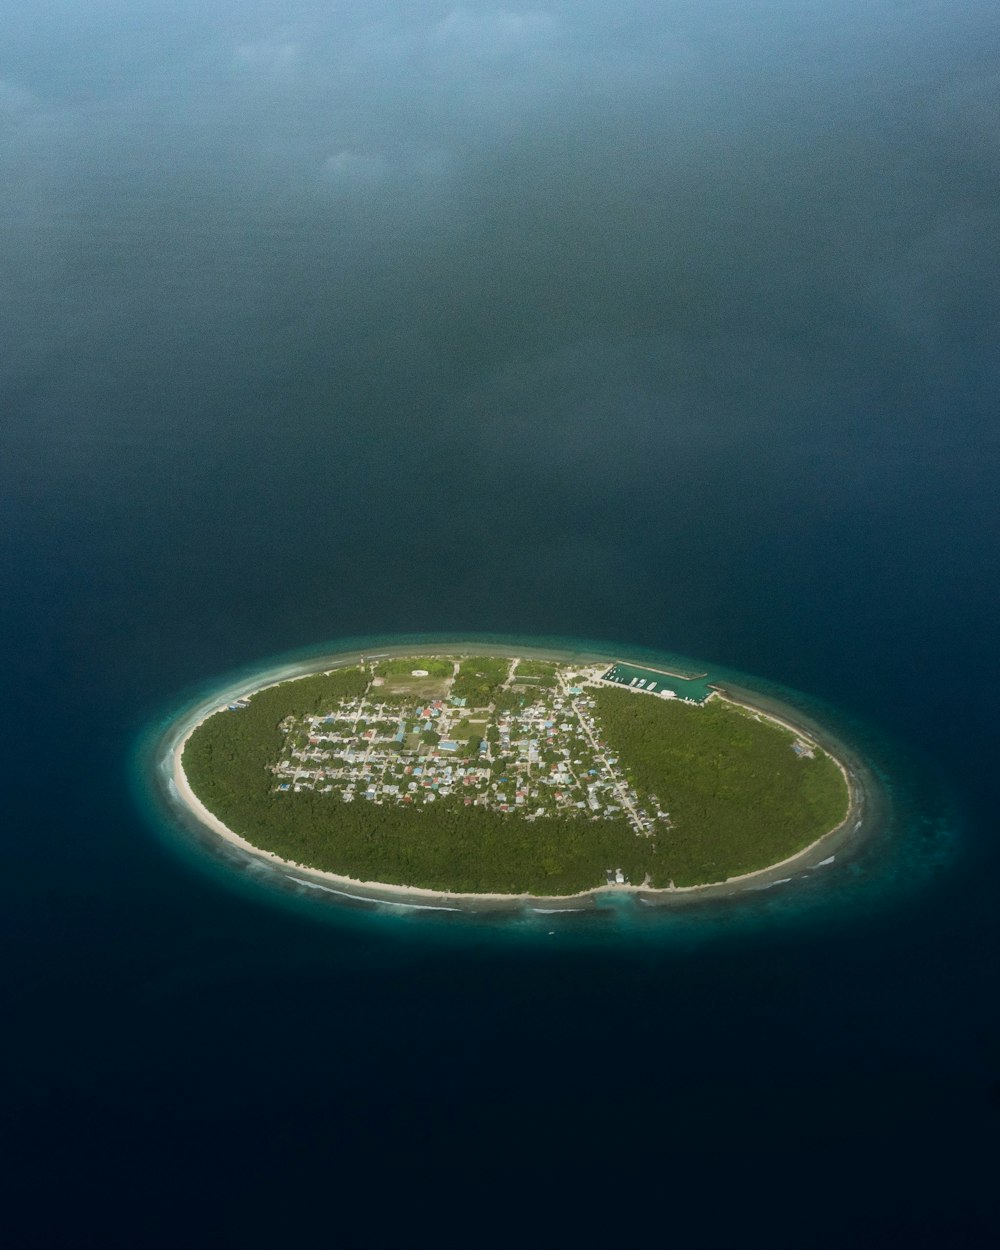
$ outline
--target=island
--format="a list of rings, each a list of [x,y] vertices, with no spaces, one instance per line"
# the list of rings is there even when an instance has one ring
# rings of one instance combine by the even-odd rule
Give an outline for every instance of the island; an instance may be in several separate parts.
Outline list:
[[[857,799],[853,774],[820,737],[784,712],[705,680],[707,675],[623,660],[564,660],[528,654],[479,654],[454,652],[368,655],[249,690],[198,719],[175,748],[174,771],[177,793],[204,826],[254,854],[338,885],[453,898],[573,898],[607,890],[671,894],[748,880],[813,851],[852,820]]]

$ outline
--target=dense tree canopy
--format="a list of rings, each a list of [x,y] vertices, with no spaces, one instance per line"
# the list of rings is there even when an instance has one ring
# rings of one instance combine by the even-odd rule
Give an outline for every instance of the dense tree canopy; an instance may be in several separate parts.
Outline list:
[[[485,707],[491,702],[496,692],[506,679],[510,666],[510,661],[503,657],[473,657],[462,661],[451,690],[453,696],[465,698],[471,707]]]
[[[722,880],[785,859],[836,825],[846,812],[848,793],[835,761],[823,752],[801,759],[792,749],[793,733],[720,699],[698,707],[610,688],[596,690],[596,717],[609,752],[616,753],[641,805],[666,813],[651,836],[638,836],[623,817],[592,819],[585,813],[525,819],[520,812],[503,813],[464,805],[458,794],[416,807],[356,800],[352,803],[314,790],[278,792],[272,768],[280,752],[285,718],[327,713],[342,699],[365,692],[369,674],[355,667],[298,679],[256,692],[244,710],[216,712],[195,729],[184,751],[183,764],[192,787],[208,809],[251,843],[293,861],[358,879],[467,892],[566,894],[605,884],[607,869],[621,868],[630,882],[684,886]],[[479,697],[495,692],[507,674],[508,660],[470,661],[464,688]]]
[[[653,885],[688,885],[716,881],[760,868],[788,857],[837,825],[847,812],[848,794],[842,773],[829,755],[818,750],[813,758],[797,756],[791,748],[796,736],[770,720],[760,719],[736,704],[714,699],[697,708],[683,702],[639,696],[618,688],[602,688],[597,691],[597,711],[608,740],[642,799],[653,794],[670,817],[670,827],[657,837],[659,849],[652,868]]]

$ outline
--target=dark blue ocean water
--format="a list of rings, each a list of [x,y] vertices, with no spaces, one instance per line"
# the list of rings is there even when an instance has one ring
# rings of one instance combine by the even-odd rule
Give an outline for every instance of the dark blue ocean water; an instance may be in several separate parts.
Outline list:
[[[13,1246],[271,1246],[408,1238],[549,1243],[621,1235],[690,1244],[984,1245],[996,1232],[1000,1042],[996,725],[998,593],[996,12],[986,3],[557,3],[535,7],[422,3],[60,3],[5,5],[0,62],[0,638],[3,650],[3,1005],[4,1243]],[[171,715],[233,673],[336,640],[416,632],[585,638],[685,655],[803,692],[880,769],[893,800],[893,827],[828,885],[648,921],[630,914],[531,926],[341,910],[278,892],[199,851],[154,805],[147,749]]]

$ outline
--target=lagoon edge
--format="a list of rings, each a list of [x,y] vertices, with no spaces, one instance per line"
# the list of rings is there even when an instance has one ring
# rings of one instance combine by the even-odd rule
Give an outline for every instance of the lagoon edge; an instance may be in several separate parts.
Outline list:
[[[165,797],[206,830],[235,848],[279,871],[289,881],[349,900],[471,912],[531,909],[548,912],[597,908],[607,898],[629,896],[639,902],[659,908],[738,896],[766,889],[829,863],[858,844],[879,820],[883,796],[878,792],[873,775],[853,751],[812,719],[779,700],[733,683],[712,683],[713,694],[817,742],[841,770],[848,788],[848,810],[839,824],[794,854],[773,864],[725,880],[689,886],[659,888],[628,884],[599,885],[573,895],[498,894],[454,892],[354,879],[290,861],[257,846],[230,829],[203,805],[189,784],[182,762],[184,748],[193,731],[227,701],[301,677],[358,663],[371,649],[331,652],[257,674],[213,694],[179,716],[164,736],[161,757],[167,763]],[[415,646],[425,655],[487,654],[530,657],[565,662],[614,662],[618,654],[611,650],[571,649],[521,643],[489,643],[473,640],[441,642],[416,641],[379,646],[379,655],[413,655]]]

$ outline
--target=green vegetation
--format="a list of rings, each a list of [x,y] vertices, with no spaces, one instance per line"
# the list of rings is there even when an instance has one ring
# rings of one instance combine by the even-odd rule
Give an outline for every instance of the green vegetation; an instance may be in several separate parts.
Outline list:
[[[289,860],[356,879],[471,893],[532,893],[551,896],[579,892],[605,881],[604,870],[608,864],[620,865],[631,880],[641,880],[646,853],[625,821],[584,821],[548,817],[529,823],[512,816],[463,807],[460,800],[442,800],[427,808],[377,807],[359,800],[347,805],[330,801],[328,796],[306,791],[271,797],[267,810],[245,808],[248,840]]]
[[[496,691],[505,681],[510,668],[510,661],[502,657],[474,657],[463,660],[451,689],[452,696],[466,698],[470,707],[485,707],[491,702]]]
[[[454,660],[437,657],[411,657],[403,656],[378,660],[373,664],[372,671],[384,700],[389,705],[400,706],[412,697],[419,699],[429,699],[440,698],[447,693],[454,669]],[[413,676],[414,671],[426,674],[422,676]]]
[[[514,681],[522,685],[533,685],[544,688],[554,688],[558,684],[556,676],[557,666],[554,662],[523,659],[518,662],[514,676]]]
[[[345,698],[362,693],[368,684],[367,674],[358,667],[288,681],[256,692],[244,710],[216,712],[197,727],[184,749],[183,766],[192,788],[207,808],[228,824],[230,815],[238,814],[241,822],[249,811],[257,811],[252,824],[228,826],[254,840],[246,830],[253,828],[265,841],[254,843],[266,847],[266,808],[273,777],[269,770],[283,745],[281,723],[290,717],[318,715]]]
[[[449,677],[453,671],[453,662],[435,657],[393,657],[387,659],[376,661],[373,667],[376,675],[386,677],[410,677],[414,670],[423,670],[431,677]]]
[[[496,715],[456,713],[450,734],[461,746],[445,758],[437,748],[443,735],[406,717],[403,741],[395,741],[397,722],[376,713],[383,690],[369,691],[369,675],[358,667],[288,681],[254,693],[245,709],[216,712],[195,729],[184,750],[183,764],[192,788],[208,809],[249,842],[286,859],[361,880],[479,893],[567,894],[605,884],[607,871],[621,869],[627,881],[660,887],[702,884],[749,872],[787,858],[835,826],[846,813],[847,793],[842,774],[832,759],[818,748],[812,758],[796,755],[794,733],[727,702],[715,700],[697,707],[616,688],[589,686],[578,701],[537,689],[502,690],[511,662],[497,656],[463,659],[453,692],[474,707],[496,702]],[[363,792],[378,779],[370,751],[391,753],[406,784],[372,802]],[[335,794],[330,781],[352,751],[356,793],[344,797],[344,779]],[[391,661],[409,671],[436,663],[452,671],[452,661],[402,658]],[[531,677],[556,680],[556,665],[525,661]],[[439,776],[448,763],[476,756],[471,773]],[[521,721],[507,719],[518,704],[540,699]],[[312,769],[312,781],[292,785],[300,767]],[[385,738],[381,747],[360,735],[372,730]],[[302,753],[290,776],[285,768],[293,751]],[[479,760],[482,739],[490,750]]]
[[[760,719],[730,703],[714,700],[696,709],[680,701],[663,701],[612,688],[596,690],[597,710],[609,747],[621,756],[623,767],[643,802],[654,794],[670,818],[670,828],[656,837],[661,849],[652,864],[652,884],[684,886],[710,882],[756,870],[789,857],[831,829],[846,815],[848,797],[843,775],[829,755],[818,751],[815,758],[798,758],[791,748],[796,736],[772,722]]]
[[[555,662],[526,659],[519,659],[516,669],[516,674],[521,677],[555,677],[557,666]]]
[[[533,698],[533,692],[528,689],[512,687],[496,691],[493,695],[492,702],[496,711],[500,713],[517,711]]]

